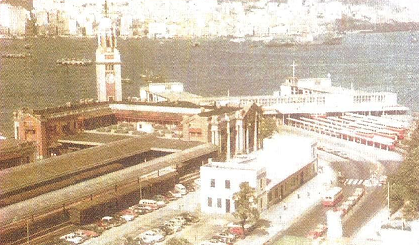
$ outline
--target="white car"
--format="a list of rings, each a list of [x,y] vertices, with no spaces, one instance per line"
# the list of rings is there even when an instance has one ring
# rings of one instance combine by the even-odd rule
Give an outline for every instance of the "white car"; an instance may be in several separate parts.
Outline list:
[[[173,220],[177,222],[181,225],[185,225],[187,222],[185,218],[181,216],[178,216],[170,220]]]
[[[60,237],[61,240],[63,240],[76,244],[81,244],[85,239],[81,236],[79,236],[74,233],[70,233]]]
[[[126,214],[121,216],[119,217],[127,222],[134,220],[135,216],[130,214]]]
[[[176,184],[174,188],[174,191],[177,192],[178,192],[182,195],[183,195],[187,194],[187,190],[185,186],[181,184]]]
[[[140,237],[145,243],[149,243],[160,242],[164,240],[164,236],[151,230],[148,230],[140,235]]]
[[[176,198],[181,198],[182,196],[182,194],[178,192],[174,192],[170,191],[169,190],[168,195]]]
[[[167,206],[165,205],[167,204],[163,201],[156,201],[157,206],[160,208]]]
[[[221,232],[216,234],[217,237],[226,238],[233,240],[235,240],[236,236],[233,234],[226,232]]]
[[[182,227],[178,222],[171,220],[170,221],[166,221],[164,224],[164,226],[168,227],[169,228],[175,232],[177,232],[181,230],[182,228]]]

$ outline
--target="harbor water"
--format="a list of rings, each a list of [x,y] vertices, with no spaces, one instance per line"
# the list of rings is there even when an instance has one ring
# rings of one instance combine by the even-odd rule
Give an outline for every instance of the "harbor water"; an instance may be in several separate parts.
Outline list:
[[[373,91],[382,91],[397,92],[399,99],[399,103],[407,106],[415,111],[419,110],[419,42],[411,42],[412,33],[399,32],[397,33],[347,33],[341,45],[315,45],[287,47],[268,47],[259,42],[232,42],[228,39],[198,40],[158,40],[138,39],[118,40],[118,48],[121,54],[122,64],[122,78],[129,78],[132,82],[123,84],[123,97],[138,96],[140,86],[144,85],[140,75],[147,72],[184,83],[186,91],[206,96],[230,95],[269,95],[279,88],[284,79],[292,75],[291,63],[296,62],[296,76],[301,78],[314,77],[326,77],[329,73],[335,86]],[[0,133],[11,138],[13,134],[13,111],[23,107],[40,108],[62,105],[69,101],[78,101],[83,98],[96,98],[95,64],[86,66],[64,66],[55,64],[58,59],[69,58],[95,60],[96,39],[59,38],[7,39],[0,39],[0,54],[31,53],[27,58],[0,58]]]

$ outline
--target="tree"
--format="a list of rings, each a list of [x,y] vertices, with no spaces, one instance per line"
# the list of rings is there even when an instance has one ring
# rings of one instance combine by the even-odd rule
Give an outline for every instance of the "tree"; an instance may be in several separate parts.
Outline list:
[[[233,195],[233,199],[235,202],[235,211],[233,215],[240,220],[241,227],[245,232],[245,224],[249,221],[254,221],[256,222],[259,218],[259,212],[257,209],[257,204],[256,191],[254,188],[250,187],[248,182],[244,182],[240,184],[240,191]]]
[[[392,212],[393,212],[402,207],[402,211],[406,219],[414,219],[418,217],[419,207],[419,127],[417,127],[412,134],[412,136],[407,144],[409,147],[404,160],[395,174],[390,177],[390,204]]]
[[[278,132],[278,128],[275,119],[270,117],[263,117],[261,121],[260,128],[260,135],[261,139],[267,138],[271,136],[276,132]]]
[[[175,237],[168,240],[166,244],[169,245],[191,245],[193,244],[186,239],[184,238],[177,238]]]

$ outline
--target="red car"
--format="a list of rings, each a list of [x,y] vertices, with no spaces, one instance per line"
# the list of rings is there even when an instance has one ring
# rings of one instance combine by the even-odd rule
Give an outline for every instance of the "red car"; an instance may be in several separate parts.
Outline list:
[[[254,224],[245,224],[244,229],[244,231],[241,225],[236,223],[230,223],[226,226],[228,227],[228,231],[232,234],[236,235],[237,236],[242,236],[246,234],[254,229]]]
[[[318,239],[320,237],[324,236],[327,231],[327,226],[322,224],[320,224],[313,230],[311,230],[307,236],[308,238],[313,239]]]
[[[98,233],[94,231],[88,230],[78,229],[80,230],[75,231],[74,233],[77,235],[82,236],[88,238],[98,237],[99,235]]]

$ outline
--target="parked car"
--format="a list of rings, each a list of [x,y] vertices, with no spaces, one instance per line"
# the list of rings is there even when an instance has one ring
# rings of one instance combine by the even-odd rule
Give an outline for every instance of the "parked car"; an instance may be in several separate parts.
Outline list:
[[[220,242],[222,242],[226,244],[230,245],[234,244],[234,240],[231,238],[225,237],[221,237],[216,235],[212,237],[211,240],[216,240]]]
[[[96,232],[91,230],[80,229],[74,232],[75,234],[80,236],[85,237],[88,239],[96,237],[100,236],[98,235],[100,234]]]
[[[153,197],[153,201],[154,200],[158,202],[161,201],[165,203],[166,205],[169,201],[170,200],[166,197],[162,195],[156,195]]]
[[[226,232],[219,232],[221,233],[217,233],[216,235],[217,237],[221,237],[225,238],[223,237],[234,240],[236,239],[236,236],[233,234]]]
[[[151,230],[149,230],[145,232],[141,234],[140,233],[140,237],[144,242],[148,243],[151,243],[160,242],[164,240],[164,236]]]
[[[186,213],[182,213],[181,215],[187,222],[192,223],[196,223],[200,221],[200,219],[196,216],[188,212],[184,212]]]
[[[176,192],[168,191],[167,195],[170,199],[170,197],[175,198],[177,199],[182,197],[182,194],[178,192]]]
[[[125,210],[124,210],[118,213],[117,216],[121,221],[125,223],[126,222],[128,222],[134,220],[138,215],[137,213],[132,210],[128,209],[127,209]]]
[[[139,206],[145,207],[149,207],[153,210],[157,210],[159,207],[157,203],[157,201],[148,199],[141,199],[139,202]]]
[[[204,241],[199,244],[201,245],[227,245],[227,244],[216,239],[209,239],[211,240]]]
[[[114,218],[110,216],[105,216],[96,224],[100,227],[101,227],[106,230],[111,228],[115,226],[116,226],[116,222]]]
[[[172,219],[175,220],[179,222],[182,226],[187,224],[187,223],[186,219],[182,216],[177,216]]]
[[[80,228],[83,230],[89,230],[95,232],[99,235],[102,233],[103,233],[104,229],[103,228],[98,226],[96,223],[91,224],[85,225]]]
[[[255,228],[255,224],[245,224],[244,229],[244,231],[241,225],[241,224],[230,222],[227,226],[229,230],[229,232],[233,234],[238,236],[242,236],[250,232]]]
[[[185,186],[181,184],[176,184],[174,188],[174,191],[177,192],[178,192],[182,195],[183,195],[187,194],[187,190]]]
[[[135,213],[139,215],[143,215],[149,213],[153,211],[150,207],[145,207],[137,205],[133,205],[135,206],[131,206],[129,209],[134,211]]]
[[[166,233],[166,235],[170,235],[175,233],[177,231],[172,227],[168,227],[170,226],[161,225],[163,226],[159,226],[158,229],[160,229]]]
[[[80,244],[86,240],[84,237],[77,235],[74,233],[70,233],[60,237],[60,240],[66,241],[74,244]]]
[[[168,227],[170,229],[174,231],[172,232],[177,232],[181,230],[182,228],[182,226],[176,222],[174,221],[166,221],[164,224],[164,226]]]
[[[310,231],[307,237],[311,239],[316,239],[320,237],[325,235],[327,231],[327,226],[323,224],[319,224],[314,230]]]
[[[166,236],[167,234],[163,229],[159,228],[154,228],[150,231],[152,231],[163,236]]]

